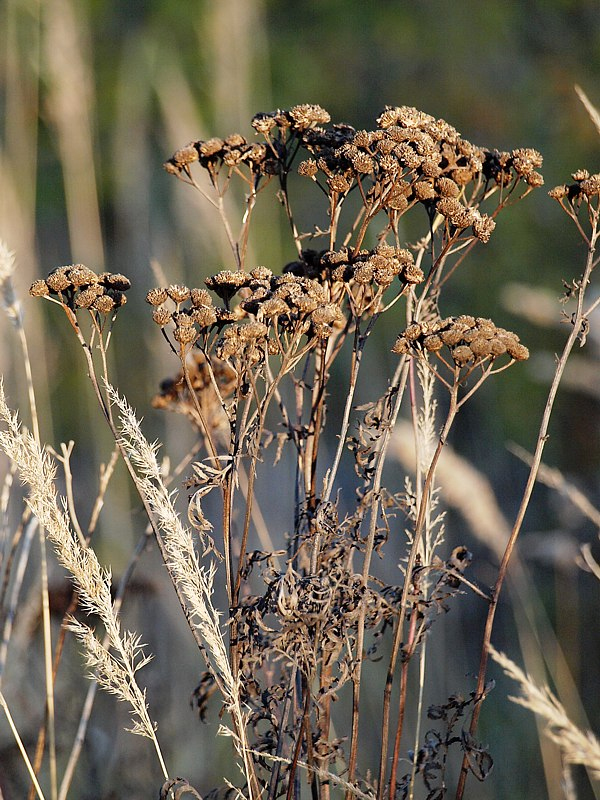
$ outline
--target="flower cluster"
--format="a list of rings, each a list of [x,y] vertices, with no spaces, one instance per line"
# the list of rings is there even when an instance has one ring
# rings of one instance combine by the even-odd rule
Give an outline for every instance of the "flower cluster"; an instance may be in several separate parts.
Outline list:
[[[269,331],[275,329],[318,339],[329,338],[335,325],[340,324],[343,318],[339,305],[331,301],[327,289],[316,280],[289,273],[276,277],[266,267],[257,267],[249,272],[224,270],[206,279],[205,284],[224,302],[224,307],[214,307],[212,298],[207,290],[176,285],[149,290],[146,301],[154,306],[153,319],[161,328],[174,324],[173,338],[182,345],[193,344],[204,334],[227,327],[217,345],[218,356],[225,359],[243,355],[253,364],[263,359],[266,347],[271,354],[279,353],[279,343],[269,340]],[[236,294],[239,298],[239,304],[232,308],[231,301]]]
[[[342,282],[346,284],[346,289],[351,289],[355,286],[371,285],[385,289],[391,285],[396,277],[404,286],[419,284],[424,280],[423,270],[415,264],[413,255],[409,250],[382,243],[372,250],[361,250],[354,252],[345,246],[337,250],[319,252],[308,250],[302,252],[300,260],[287,265],[283,271],[333,284]]]
[[[170,410],[186,415],[200,428],[202,424],[198,418],[196,405],[190,394],[190,386],[195,394],[210,430],[217,429],[223,421],[222,399],[226,398],[234,391],[236,380],[236,373],[227,363],[214,356],[210,359],[210,368],[204,354],[197,349],[186,362],[186,375],[182,368],[175,377],[161,381],[159,393],[152,398],[152,406],[157,409]]]
[[[449,317],[428,322],[410,324],[398,337],[392,349],[396,354],[420,355],[425,352],[438,353],[445,347],[450,351],[451,359],[455,366],[460,368],[495,359],[506,354],[514,361],[523,361],[529,357],[529,350],[519,342],[519,338],[515,333],[496,326],[490,319],[478,318],[468,315],[463,315],[456,317]]]
[[[264,136],[268,143],[248,142],[246,138],[237,132],[225,138],[213,137],[207,140],[196,140],[179,149],[165,162],[164,167],[166,171],[177,176],[183,174],[190,175],[190,165],[196,162],[210,173],[214,181],[223,166],[230,170],[246,165],[255,179],[279,174],[286,159],[285,147],[281,144],[291,136],[300,136],[317,125],[326,124],[331,120],[329,114],[318,105],[308,104],[300,104],[290,109],[256,114],[252,121],[252,125],[256,132]],[[277,144],[271,139],[276,134]]]
[[[300,174],[316,180],[319,172],[324,174],[330,192],[345,195],[368,175],[373,184],[366,198],[389,212],[402,213],[415,203],[421,203],[445,217],[451,225],[460,230],[472,227],[473,233],[480,240],[487,241],[496,224],[492,219],[478,210],[472,201],[464,205],[465,187],[472,182],[486,189],[490,184],[505,187],[522,179],[529,188],[541,185],[544,179],[536,170],[542,165],[542,157],[536,150],[523,148],[508,152],[490,151],[477,147],[461,137],[457,131],[447,123],[410,107],[386,108],[378,120],[378,129],[356,131],[349,126],[336,126],[328,131],[318,128],[308,130],[303,136],[303,144],[313,157],[301,162],[298,168]]]
[[[570,202],[584,199],[588,201],[593,197],[600,195],[600,173],[590,174],[588,170],[582,169],[572,173],[573,184],[567,185],[561,185],[556,187],[549,191],[549,195],[560,202],[563,198],[567,198]]]
[[[30,286],[29,294],[36,297],[48,297],[55,296],[59,301],[72,310],[85,309],[103,314],[113,313],[126,303],[126,297],[125,293],[131,286],[129,279],[122,274],[106,272],[98,274],[81,264],[60,267],[52,271],[45,280],[37,280]]]

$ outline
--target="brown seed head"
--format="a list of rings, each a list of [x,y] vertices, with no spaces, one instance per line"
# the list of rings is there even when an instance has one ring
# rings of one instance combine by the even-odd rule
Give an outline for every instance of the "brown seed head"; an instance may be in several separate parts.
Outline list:
[[[215,309],[209,306],[200,306],[194,308],[191,313],[191,316],[194,322],[202,329],[208,328],[214,325],[217,320],[217,315]]]
[[[45,280],[40,279],[33,282],[29,290],[29,294],[34,297],[39,297],[48,296],[50,292],[49,288]]]
[[[97,298],[104,293],[104,288],[96,284],[79,292],[75,299],[76,306],[83,308],[91,308]]]
[[[96,298],[91,306],[92,309],[102,314],[107,314],[111,312],[116,308],[116,304],[113,298],[106,294],[102,294]]]
[[[310,104],[302,104],[292,107],[289,111],[289,116],[292,121],[294,129],[301,131],[311,128],[317,125],[325,125],[330,122],[330,116],[328,112],[318,105]]]
[[[152,316],[154,322],[161,327],[163,327],[172,321],[172,313],[163,307],[159,307],[154,309]]]
[[[162,288],[153,288],[147,293],[146,298],[146,302],[153,306],[158,306],[163,304],[167,300],[168,296],[166,289]]]
[[[64,291],[72,286],[70,279],[68,278],[68,274],[71,268],[70,266],[63,266],[65,267],[60,267],[52,271],[48,276],[46,280],[47,287],[53,292],[55,293]]]
[[[93,271],[82,264],[78,264],[70,268],[67,273],[67,277],[75,288],[88,285],[93,284],[98,282],[98,275]]]
[[[186,302],[185,301],[190,298],[191,294],[190,290],[187,286],[183,285],[171,284],[166,290],[169,297],[176,303]]]
[[[128,291],[131,287],[131,282],[125,275],[118,273],[102,273],[97,279],[108,289],[123,291]]]

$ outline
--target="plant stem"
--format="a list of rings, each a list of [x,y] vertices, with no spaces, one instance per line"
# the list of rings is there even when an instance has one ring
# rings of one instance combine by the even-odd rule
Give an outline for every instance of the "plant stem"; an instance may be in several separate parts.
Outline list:
[[[557,360],[555,373],[548,394],[528,477],[516,518],[500,564],[498,575],[491,596],[484,630],[474,707],[469,730],[471,736],[475,736],[484,695],[487,665],[493,625],[500,595],[507,572],[509,563],[527,511],[542,459],[543,450],[548,439],[548,428],[558,390],[568,359],[575,344],[587,325],[587,320],[584,310],[585,296],[594,264],[594,257],[597,239],[599,234],[598,227],[599,215],[598,210],[594,210],[592,229],[589,239],[587,258],[583,276],[577,288],[577,307],[572,322],[572,329],[561,354]],[[462,800],[469,768],[466,753],[463,758],[456,794],[456,800]]]

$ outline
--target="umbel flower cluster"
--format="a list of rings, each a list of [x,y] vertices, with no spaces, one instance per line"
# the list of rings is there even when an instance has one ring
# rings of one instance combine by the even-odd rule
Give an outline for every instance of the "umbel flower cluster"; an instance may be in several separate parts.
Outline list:
[[[430,215],[437,213],[455,230],[469,230],[481,241],[487,242],[495,226],[493,216],[480,212],[474,200],[479,191],[482,196],[496,187],[509,194],[520,181],[528,188],[540,187],[544,181],[538,170],[542,163],[542,156],[532,148],[521,148],[508,152],[480,148],[466,140],[448,123],[411,107],[388,107],[377,120],[378,127],[373,131],[357,130],[348,124],[336,124],[327,129],[321,127],[330,121],[329,114],[319,106],[306,104],[288,110],[257,114],[252,121],[253,128],[265,138],[266,143],[249,143],[239,133],[227,138],[194,141],[177,151],[164,165],[168,172],[192,181],[190,167],[196,162],[207,171],[216,186],[223,171],[226,177],[245,168],[247,182],[257,189],[262,180],[287,173],[299,144],[310,155],[299,163],[297,173],[312,180],[337,203],[358,188],[370,210],[382,211],[396,219],[415,204],[424,205]]]
[[[498,327],[489,319],[472,317],[469,314],[421,323],[413,323],[398,337],[392,349],[397,354],[421,355],[427,353],[439,353],[446,347],[454,364],[459,367],[480,363],[487,360],[493,360],[506,354],[514,361],[523,361],[529,357],[529,350],[519,342],[519,337],[514,333]]]
[[[286,265],[282,275],[275,275],[265,267],[257,267],[248,272],[241,270],[223,270],[205,280],[205,284],[223,302],[223,306],[215,306],[208,290],[177,285],[149,290],[146,301],[154,307],[153,319],[162,328],[172,326],[174,340],[184,346],[196,343],[200,338],[205,344],[212,330],[220,331],[230,323],[235,323],[222,332],[216,351],[219,358],[243,357],[251,364],[261,360],[267,352],[272,355],[283,352],[282,334],[287,339],[305,336],[310,340],[323,340],[329,338],[336,327],[341,328],[345,322],[340,306],[348,298],[355,315],[377,310],[376,299],[397,279],[400,293],[423,280],[423,273],[408,250],[383,244],[370,251],[360,251],[354,256],[346,246],[338,251],[302,251],[299,260]],[[231,303],[236,295],[238,303]]]
[[[105,314],[113,313],[125,304],[127,299],[125,293],[131,286],[129,279],[120,273],[105,272],[98,274],[81,264],[58,267],[51,272],[45,280],[35,280],[30,289],[30,295],[40,297],[53,297],[61,303],[72,310],[80,308]]]

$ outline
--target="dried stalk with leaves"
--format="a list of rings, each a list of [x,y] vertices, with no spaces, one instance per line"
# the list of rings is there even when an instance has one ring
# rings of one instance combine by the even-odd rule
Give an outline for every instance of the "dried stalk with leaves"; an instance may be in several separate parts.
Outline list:
[[[235,793],[252,799],[301,798],[304,774],[314,799],[328,800],[334,792],[379,799],[446,796],[450,762],[463,759],[456,796],[461,798],[468,773],[484,781],[493,758],[476,738],[477,719],[486,691],[486,659],[498,597],[533,486],[562,369],[576,340],[584,341],[588,312],[583,299],[595,262],[600,178],[578,172],[574,185],[553,192],[586,238],[589,255],[583,278],[570,287],[578,302],[567,347],[559,362],[521,509],[491,594],[466,576],[472,556],[464,545],[448,547],[435,470],[458,413],[488,379],[530,356],[517,335],[480,316],[443,316],[444,287],[475,245],[488,242],[500,214],[542,184],[540,154],[528,147],[506,152],[483,149],[463,139],[449,123],[409,107],[386,108],[371,131],[330,123],[329,114],[317,105],[299,105],[289,110],[255,115],[251,125],[261,140],[250,142],[241,134],[192,142],[178,150],[164,167],[206,197],[223,220],[233,263],[195,287],[176,284],[150,289],[146,299],[175,363],[176,376],[163,382],[152,404],[184,414],[193,432],[194,463],[188,482],[187,525],[183,523],[157,458],[158,446],[148,442],[133,409],[111,384],[106,354],[130,284],[125,275],[95,272],[82,265],[60,267],[31,287],[31,294],[61,306],[82,348],[95,395],[138,493],[151,530],[206,669],[194,698],[203,715],[216,688],[230,723],[221,730],[232,737],[243,779]],[[100,685],[130,703],[135,731],[153,739],[165,780],[161,796],[199,793],[185,780],[169,776],[136,674],[146,662],[137,635],[122,631],[109,591],[109,575],[57,505],[50,460],[21,429],[3,399],[2,414],[7,428],[0,441],[30,487],[30,505],[75,580],[85,607],[99,613],[109,638],[105,643],[84,624],[71,622]],[[435,622],[463,594],[489,606],[478,683],[469,696],[442,697],[425,714],[433,725],[423,733],[428,636]],[[254,211],[273,184],[298,256],[280,271],[247,263]],[[383,315],[395,318],[398,336],[390,348],[399,359],[381,397],[357,407],[361,370],[374,327]],[[293,465],[294,487],[285,536],[264,525],[256,487],[275,478],[266,464],[282,459]],[[407,405],[418,441],[415,479],[388,484],[387,466],[394,424]],[[367,730],[361,701],[374,659],[386,659],[376,762],[365,760]],[[329,222],[327,230],[300,231],[294,215],[293,171],[312,183]],[[225,196],[236,180],[246,191],[245,209],[237,226],[225,213]],[[402,239],[403,218],[409,214],[422,219],[423,237],[410,247]],[[219,612],[212,600],[215,579],[225,586],[228,608]],[[393,582],[381,564],[386,552],[400,560]],[[206,511],[208,494],[220,497],[220,518]],[[344,387],[332,378],[337,360],[347,365]],[[411,738],[405,723],[409,709],[419,720]],[[419,674],[416,698],[408,691],[410,672]],[[579,221],[586,209],[591,232]]]

